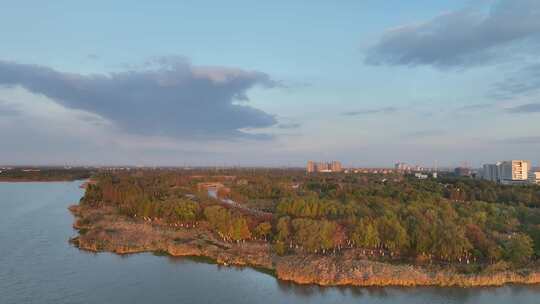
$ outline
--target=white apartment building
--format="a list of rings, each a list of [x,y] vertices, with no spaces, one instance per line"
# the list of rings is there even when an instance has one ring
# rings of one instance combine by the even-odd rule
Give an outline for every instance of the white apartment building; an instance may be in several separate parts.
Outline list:
[[[500,178],[499,173],[499,167],[500,163],[496,163],[498,164],[484,164],[483,167],[482,177],[483,179],[495,182],[499,182]]]
[[[529,181],[529,173],[531,170],[531,162],[524,160],[512,160],[510,161],[503,161],[499,166],[500,182],[504,184],[523,183]]]
[[[526,183],[530,181],[531,162],[527,160],[512,160],[506,161],[499,162],[495,164],[485,164],[483,167],[482,177],[487,180],[504,184],[517,184]]]

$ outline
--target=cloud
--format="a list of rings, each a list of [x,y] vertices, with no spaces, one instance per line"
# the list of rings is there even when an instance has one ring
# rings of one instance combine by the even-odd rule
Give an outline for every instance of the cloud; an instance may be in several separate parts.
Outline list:
[[[22,87],[35,94],[41,94],[53,100],[64,107],[96,114],[113,123],[121,129],[132,134],[207,139],[260,138],[265,136],[251,134],[242,130],[269,127],[278,123],[274,116],[246,104],[249,100],[246,92],[255,86],[274,87],[279,85],[266,74],[260,72],[222,67],[193,66],[186,61],[170,58],[152,61],[152,66],[145,68],[107,74],[84,75],[62,72],[43,66],[0,61],[0,87]]]
[[[491,92],[489,96],[496,99],[512,98],[518,96],[523,96],[540,91],[540,64],[532,64],[518,70],[510,75],[506,76],[504,80],[497,83],[493,86],[493,92]]]
[[[109,121],[96,114],[79,110],[66,108],[45,96],[31,93],[21,87],[7,89],[0,88],[0,110],[11,114],[7,116],[0,116],[0,140],[2,159],[10,164],[47,164],[51,165],[76,164],[93,164],[97,165],[110,164],[151,165],[219,165],[260,160],[260,150],[269,151],[277,144],[273,141],[260,141],[254,146],[250,140],[233,140],[221,139],[200,141],[196,139],[182,139],[163,136],[129,134],[118,128]]]
[[[457,67],[467,67],[473,65],[478,65],[500,59],[508,55],[508,47],[516,47],[515,52],[528,52],[519,42],[540,41],[540,0],[501,0],[494,3],[486,14],[470,8],[458,11],[447,12],[423,23],[402,26],[386,31],[378,42],[368,50],[365,61],[369,64],[376,65],[432,65],[440,68]]]
[[[500,140],[498,142],[506,144],[540,144],[540,136],[526,136],[524,137],[520,137],[508,138]]]
[[[301,127],[301,124],[299,123],[282,123],[277,125],[277,127],[280,129],[296,129]]]
[[[342,115],[347,116],[357,116],[375,114],[388,114],[392,113],[397,112],[398,109],[394,107],[382,107],[384,108],[372,109],[368,109],[356,111],[351,111],[342,113]]]
[[[529,103],[531,104],[526,104],[506,109],[507,112],[510,113],[518,114],[527,113],[536,113],[540,112],[540,103]]]
[[[434,137],[446,135],[447,133],[446,131],[442,130],[434,129],[436,130],[423,130],[412,132],[402,134],[403,137],[410,138],[419,138]]]
[[[483,103],[479,104],[475,104],[463,106],[457,109],[456,111],[461,112],[474,112],[489,109],[495,106],[493,105],[495,104],[487,103]]]
[[[21,113],[21,111],[14,106],[7,102],[3,100],[0,100],[0,117],[6,118],[7,117],[15,117],[20,115]]]

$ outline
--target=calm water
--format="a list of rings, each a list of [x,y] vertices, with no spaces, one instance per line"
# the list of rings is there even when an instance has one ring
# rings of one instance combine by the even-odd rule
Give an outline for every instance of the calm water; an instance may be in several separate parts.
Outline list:
[[[517,286],[498,288],[462,289],[419,288],[413,289],[391,288],[325,288],[300,286],[276,281],[272,276],[249,269],[226,268],[185,259],[176,259],[145,254],[133,255],[123,257],[106,253],[93,254],[80,251],[68,244],[68,238],[76,233],[71,229],[72,219],[66,207],[78,201],[82,193],[77,183],[0,183],[0,304],[23,303],[238,303],[428,303],[487,303],[491,304],[506,303],[540,303],[540,287]]]

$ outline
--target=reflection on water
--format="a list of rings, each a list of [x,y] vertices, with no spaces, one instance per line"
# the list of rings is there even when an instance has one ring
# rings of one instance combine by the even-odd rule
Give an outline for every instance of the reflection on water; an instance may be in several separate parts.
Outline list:
[[[75,232],[70,228],[73,220],[66,208],[71,204],[77,202],[82,194],[77,183],[0,183],[0,304],[23,303],[229,303],[415,303],[487,303],[491,304],[508,303],[539,303],[540,286],[507,286],[500,288],[368,288],[304,286],[276,280],[271,274],[244,267],[226,267],[215,264],[210,258],[181,258],[157,256],[151,254],[117,255],[105,253],[98,254],[81,251],[69,245],[67,241]]]

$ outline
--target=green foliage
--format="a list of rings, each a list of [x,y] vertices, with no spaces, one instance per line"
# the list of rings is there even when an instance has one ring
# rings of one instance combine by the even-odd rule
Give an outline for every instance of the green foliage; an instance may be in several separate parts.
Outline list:
[[[214,205],[204,209],[204,213],[205,217],[213,228],[223,236],[228,239],[235,241],[243,240],[251,238],[251,233],[247,221],[244,217],[239,215],[233,216],[230,211],[220,206]]]
[[[538,257],[540,256],[540,225],[533,225],[527,229],[527,232],[533,241],[533,247],[535,256]]]
[[[243,217],[235,217],[230,225],[228,234],[232,240],[237,241],[241,240],[250,239],[251,237],[251,233],[248,226],[247,220]]]
[[[313,197],[301,198],[287,198],[279,202],[276,208],[277,213],[281,215],[288,215],[296,217],[323,218],[338,218],[340,215],[345,214],[345,205],[335,201],[319,200],[318,198],[311,196]]]
[[[356,246],[362,248],[375,248],[379,246],[381,242],[378,231],[376,225],[372,222],[365,219],[361,219],[354,229],[351,235],[351,239]]]
[[[205,217],[213,228],[218,231],[222,234],[225,235],[229,233],[229,228],[231,225],[231,216],[230,212],[226,209],[220,206],[214,205],[216,206],[211,206],[204,209],[204,213]]]
[[[84,168],[72,168],[68,169],[64,168],[41,167],[39,168],[15,168],[8,170],[3,169],[0,173],[0,181],[70,181],[87,179],[93,174],[92,170]]]
[[[172,203],[174,207],[174,213],[173,218],[179,221],[195,221],[200,213],[200,208],[198,203],[188,200],[180,200],[180,201]]]
[[[515,265],[521,265],[527,262],[533,253],[533,242],[531,238],[527,235],[523,233],[517,233],[519,234],[512,235],[509,240],[505,242],[505,246],[504,251],[505,259],[509,261]]]
[[[378,233],[382,241],[382,245],[387,249],[391,251],[401,251],[406,249],[409,243],[407,232],[403,226],[402,226],[397,218],[383,217],[377,221],[377,225]]]
[[[171,222],[207,221],[212,230],[228,241],[238,241],[252,238],[272,240],[274,252],[285,255],[288,251],[302,250],[309,252],[336,252],[347,246],[390,252],[407,259],[420,257],[445,263],[476,262],[470,269],[496,264],[518,267],[540,256],[540,207],[540,186],[505,186],[479,180],[443,177],[439,179],[420,180],[402,175],[354,174],[319,174],[307,175],[303,172],[291,170],[260,170],[219,171],[219,178],[210,170],[195,171],[139,170],[132,172],[101,173],[95,177],[97,184],[89,185],[80,204],[92,207],[113,206],[123,215],[156,218]],[[232,190],[228,197],[245,206],[242,210],[233,207],[227,209],[197,191],[198,182],[217,180]],[[254,212],[245,212],[251,208],[273,213],[264,215]],[[233,178],[222,178],[225,174]]]
[[[283,241],[288,239],[290,235],[290,218],[288,217],[282,217],[278,220],[276,229],[277,231],[277,236],[276,234],[277,239]]]
[[[292,225],[294,233],[293,239],[295,243],[301,246],[308,251],[326,250],[334,247],[334,237],[337,227],[336,223],[326,220],[318,220],[297,218],[297,219],[292,220]]]

